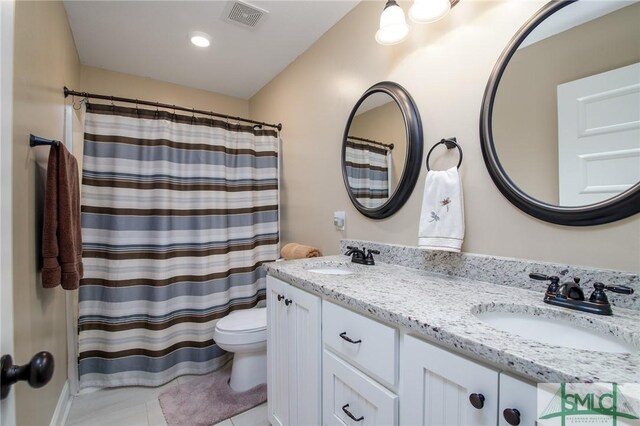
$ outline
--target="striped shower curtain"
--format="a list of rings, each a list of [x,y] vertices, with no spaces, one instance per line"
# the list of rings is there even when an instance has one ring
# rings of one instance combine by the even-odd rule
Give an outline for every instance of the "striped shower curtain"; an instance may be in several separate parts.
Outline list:
[[[86,113],[82,194],[82,217],[84,276],[79,291],[79,365],[80,387],[111,387],[129,385],[158,386],[184,374],[201,374],[220,368],[231,357],[214,343],[213,334],[216,321],[233,310],[254,307],[265,295],[265,273],[260,265],[278,257],[278,173],[277,162],[279,139],[276,132],[204,118],[179,115],[173,113],[89,103]]]
[[[387,148],[348,138],[346,145],[345,158],[347,177],[349,184],[353,194],[364,207],[371,208],[377,207],[385,203],[389,196],[389,183],[390,173],[389,168],[390,156]]]

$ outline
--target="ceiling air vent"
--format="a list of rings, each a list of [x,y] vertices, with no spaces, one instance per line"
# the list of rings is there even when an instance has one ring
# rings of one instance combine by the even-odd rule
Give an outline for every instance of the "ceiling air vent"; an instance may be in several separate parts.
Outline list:
[[[223,17],[225,21],[240,25],[246,28],[255,28],[263,17],[268,11],[241,1],[236,0],[228,3],[225,9]]]

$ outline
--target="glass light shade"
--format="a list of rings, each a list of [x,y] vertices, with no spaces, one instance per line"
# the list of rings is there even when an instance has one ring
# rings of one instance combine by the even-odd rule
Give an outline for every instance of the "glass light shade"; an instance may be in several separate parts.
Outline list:
[[[428,23],[436,21],[444,17],[448,13],[451,8],[450,0],[415,0],[409,11],[409,15],[411,20],[417,23]]]
[[[211,37],[207,34],[202,32],[196,31],[192,31],[194,32],[189,33],[189,38],[192,44],[199,47],[208,47],[210,44]]]
[[[395,1],[391,0],[387,4],[380,18],[380,27],[375,36],[377,42],[383,45],[390,45],[398,43],[405,39],[409,31],[405,18],[404,11],[399,7]]]

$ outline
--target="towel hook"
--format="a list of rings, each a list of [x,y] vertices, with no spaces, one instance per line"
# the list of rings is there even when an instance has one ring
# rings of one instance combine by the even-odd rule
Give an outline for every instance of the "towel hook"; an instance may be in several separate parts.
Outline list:
[[[431,170],[429,164],[430,155],[437,146],[444,144],[448,150],[449,149],[457,148],[459,152],[459,161],[456,167],[459,169],[462,163],[463,157],[463,152],[455,137],[451,137],[453,138],[443,139],[432,146],[427,155],[426,162],[426,167],[429,172]]]

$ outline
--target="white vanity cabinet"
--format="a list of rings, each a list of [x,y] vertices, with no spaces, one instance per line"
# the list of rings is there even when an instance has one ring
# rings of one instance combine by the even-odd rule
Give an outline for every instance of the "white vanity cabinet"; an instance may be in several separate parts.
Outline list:
[[[267,350],[268,420],[274,426],[301,425],[319,425],[321,420],[321,298],[296,288],[274,277],[267,276]]]
[[[513,424],[531,426],[536,424],[537,389],[535,385],[410,335],[398,328],[388,325],[299,289],[271,276],[267,276],[268,342],[268,420],[274,426],[300,425],[385,426],[443,425],[505,426]]]
[[[498,421],[498,384],[499,376],[498,371],[472,361],[411,336],[406,336],[403,343],[400,366],[400,396],[401,402],[400,425],[496,425]]]

